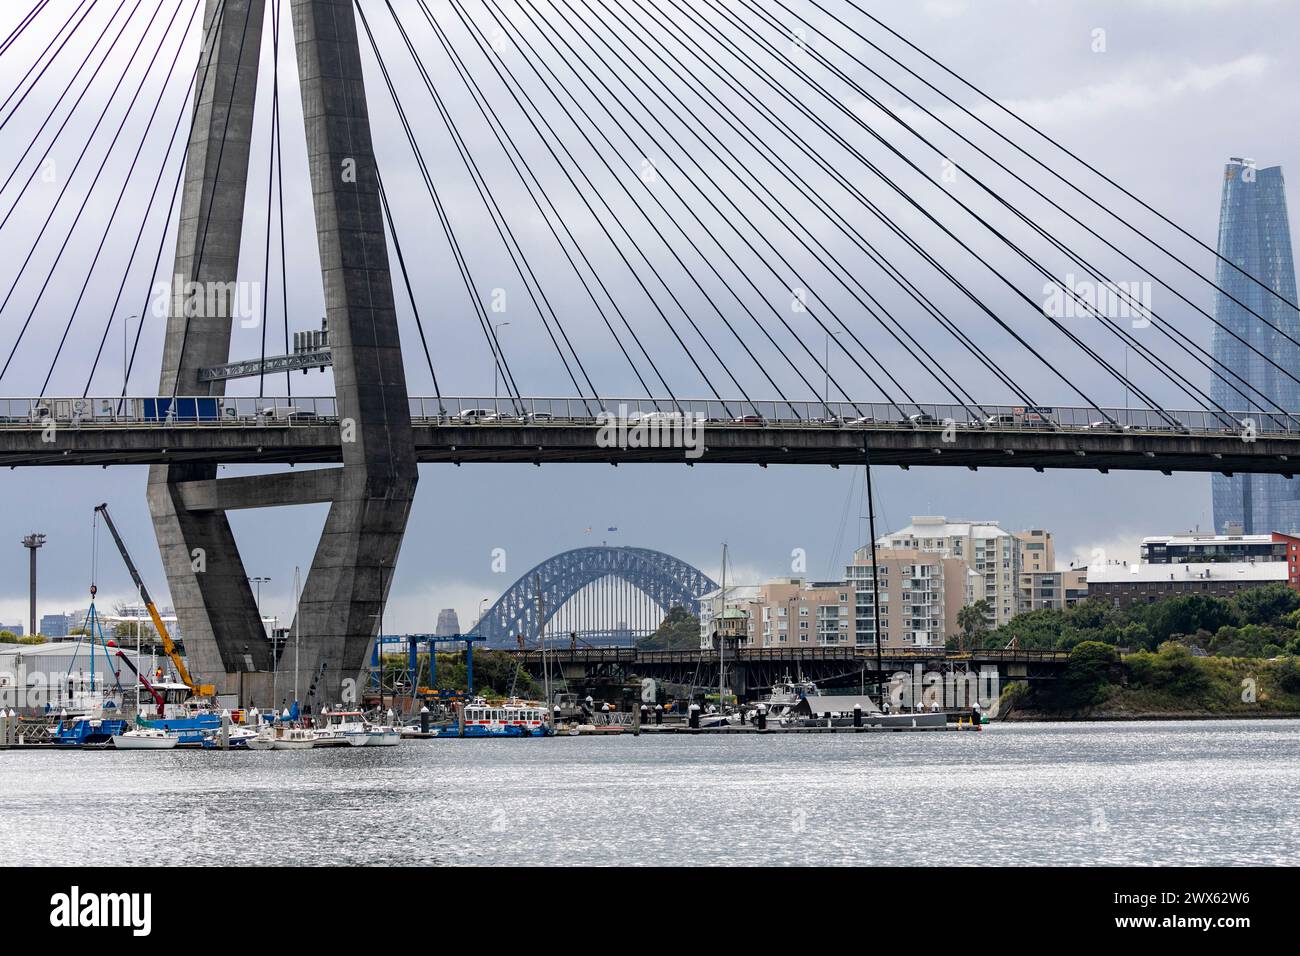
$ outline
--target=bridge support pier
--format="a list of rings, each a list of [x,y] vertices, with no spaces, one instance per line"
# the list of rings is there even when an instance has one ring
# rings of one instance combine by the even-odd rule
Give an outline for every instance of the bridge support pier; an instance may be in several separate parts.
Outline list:
[[[291,0],[319,249],[332,350],[343,467],[323,472],[216,480],[216,465],[151,467],[148,500],[192,670],[244,703],[271,704],[272,647],[264,632],[225,509],[330,501],[329,514],[302,591],[298,622],[302,638],[297,681],[311,707],[360,701],[361,682],[402,541],[418,475],[360,55],[352,0]],[[265,0],[223,0],[207,0],[203,53],[196,80],[197,115],[189,151],[174,276],[227,289],[236,281]],[[222,395],[224,381],[202,382],[200,370],[229,362],[231,302],[204,295],[221,306],[214,313],[174,307],[168,321],[160,395]],[[285,671],[279,683],[291,687],[295,675]]]
[[[172,282],[196,283],[198,289],[231,290],[237,278],[265,3],[257,0],[207,0],[204,35],[196,76],[194,125],[189,144]],[[238,694],[246,674],[272,670],[273,662],[234,536],[224,511],[191,512],[180,497],[178,482],[215,479],[216,465],[151,465],[147,498],[191,671],[226,694]],[[204,294],[191,298],[187,289],[172,288],[158,395],[222,395],[225,383],[199,384],[198,369],[228,360],[234,296]]]
[[[318,239],[332,349],[344,466],[302,596],[300,610],[302,631],[312,636],[304,664],[316,675],[317,701],[356,702],[402,542],[418,476],[381,205],[352,0],[293,0],[292,9]]]

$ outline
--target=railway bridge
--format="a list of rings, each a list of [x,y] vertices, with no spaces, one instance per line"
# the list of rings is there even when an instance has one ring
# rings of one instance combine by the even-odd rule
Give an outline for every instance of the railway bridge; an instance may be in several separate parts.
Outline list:
[[[852,688],[903,673],[922,684],[948,679],[969,680],[972,676],[1003,687],[1011,681],[1050,681],[1059,678],[1069,661],[1069,651],[987,649],[958,654],[939,648],[884,649],[878,661],[874,648],[847,645],[820,647],[739,649],[725,653],[726,686],[743,699],[758,697],[776,682],[789,678],[810,680],[825,688]],[[643,650],[635,648],[592,648],[556,646],[547,648],[544,658],[540,647],[516,653],[521,665],[538,680],[549,667],[552,680],[560,679],[571,688],[616,688],[649,678],[681,695],[719,687],[719,654],[715,649]]]

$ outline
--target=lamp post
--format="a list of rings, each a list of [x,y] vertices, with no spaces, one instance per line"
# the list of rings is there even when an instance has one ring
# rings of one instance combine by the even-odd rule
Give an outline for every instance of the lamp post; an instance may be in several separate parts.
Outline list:
[[[260,588],[263,583],[270,583],[271,577],[255,576],[246,578],[256,589],[256,604],[259,623],[264,629],[260,607]]]
[[[1125,341],[1124,348],[1124,391],[1125,413],[1125,425],[1128,425],[1128,417],[1130,399],[1129,384],[1129,344]]]
[[[495,403],[499,396],[499,382],[501,359],[501,348],[498,339],[497,334],[499,330],[512,324],[508,321],[493,324],[493,340],[495,344],[494,355],[494,413],[496,409]]]
[[[839,336],[846,334],[846,330],[835,332],[828,332],[825,339],[825,369],[824,402],[829,409],[829,364],[830,342],[832,338],[838,339]]]
[[[847,330],[835,331],[824,329],[824,386],[823,403],[829,417],[829,385],[830,381],[829,366],[830,343],[832,338],[838,339],[839,336],[846,334]]]

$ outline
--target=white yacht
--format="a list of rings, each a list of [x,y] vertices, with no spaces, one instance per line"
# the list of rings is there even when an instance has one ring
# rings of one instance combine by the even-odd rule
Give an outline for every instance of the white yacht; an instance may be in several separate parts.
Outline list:
[[[148,728],[144,728],[125,732],[119,735],[113,735],[112,740],[115,749],[132,750],[165,750],[174,748],[180,740],[179,736],[160,729]]]
[[[699,727],[703,729],[716,728],[729,726],[734,723],[738,723],[738,719],[730,715],[723,713],[715,711],[711,712],[702,712],[699,717]]]
[[[805,698],[819,696],[821,692],[814,682],[805,680],[793,680],[788,673],[783,679],[773,684],[770,693],[758,702],[766,707],[768,722],[779,724],[784,724],[794,717],[795,710]]]
[[[275,749],[276,735],[276,729],[273,723],[265,723],[259,727],[255,735],[246,741],[245,746],[252,750],[263,751]]]
[[[327,724],[317,732],[326,745],[341,742],[351,746],[395,746],[401,741],[401,733],[399,729],[370,723],[361,711],[335,711],[326,714]]]
[[[309,728],[293,727],[282,728],[273,739],[272,750],[287,750],[312,749],[319,745],[320,736],[317,731]]]

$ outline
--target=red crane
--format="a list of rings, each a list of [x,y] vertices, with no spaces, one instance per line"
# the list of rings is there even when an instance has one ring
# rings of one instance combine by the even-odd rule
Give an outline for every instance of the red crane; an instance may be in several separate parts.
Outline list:
[[[139,681],[149,692],[155,700],[157,708],[157,717],[165,717],[165,702],[162,696],[137,668],[131,660],[122,650],[118,649],[115,656],[121,659],[131,670],[135,674]]]

